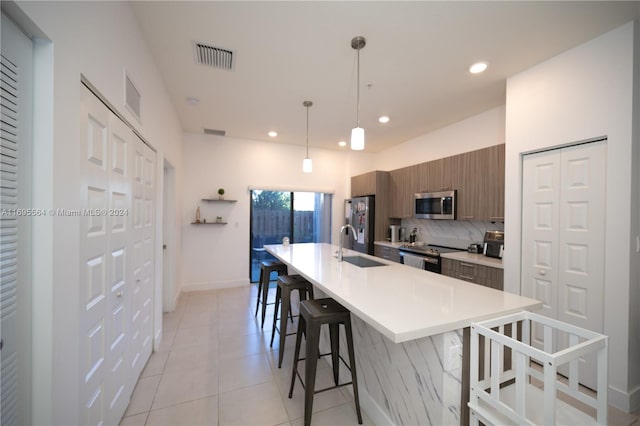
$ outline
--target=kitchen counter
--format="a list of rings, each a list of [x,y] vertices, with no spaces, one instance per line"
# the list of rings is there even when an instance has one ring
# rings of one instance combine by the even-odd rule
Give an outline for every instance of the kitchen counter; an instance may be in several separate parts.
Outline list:
[[[386,265],[366,268],[353,265],[345,261],[339,263],[335,257],[339,247],[327,244],[306,243],[287,245],[266,245],[266,250],[280,260],[290,266],[325,293],[345,306],[355,315],[371,326],[394,343],[399,343],[469,327],[473,322],[524,310],[535,310],[542,306],[540,301],[472,284],[459,280],[345,249],[344,256],[362,256]]]
[[[350,310],[352,315],[354,345],[361,406],[374,424],[417,425],[436,424],[440,425],[469,424],[468,400],[469,388],[469,325],[474,321],[518,311],[538,308],[542,304],[537,301],[422,270],[349,250],[344,251],[344,256],[361,256],[385,265],[363,268],[336,259],[338,247],[327,244],[293,244],[288,246],[278,245],[265,246],[266,250],[289,266],[290,273],[298,273],[313,283],[316,297],[332,297]],[[329,338],[325,329],[321,342],[321,352],[329,352]],[[343,339],[340,347],[345,349],[346,345]]]
[[[374,244],[377,245],[393,248],[397,248],[397,249],[401,248],[402,245],[407,243],[401,242],[393,242],[393,243],[389,241],[374,241]]]
[[[496,268],[503,269],[503,264],[502,259],[488,257],[482,254],[477,254],[471,253],[464,251],[459,252],[455,252],[445,253],[441,254],[441,257],[455,260],[477,264]]]

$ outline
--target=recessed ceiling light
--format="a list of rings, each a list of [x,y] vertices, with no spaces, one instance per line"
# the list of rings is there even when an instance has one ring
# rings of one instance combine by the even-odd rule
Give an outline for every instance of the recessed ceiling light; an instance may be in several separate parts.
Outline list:
[[[342,141],[344,140],[340,141],[339,140],[338,145],[341,147],[345,147],[347,145],[346,141]]]
[[[278,133],[274,131],[269,131],[268,134],[268,136],[273,137],[277,137],[278,135]]]
[[[383,124],[388,123],[390,120],[391,119],[387,116],[383,116],[379,117],[378,121]]]
[[[194,97],[187,97],[186,100],[186,102],[190,105],[194,106],[199,104],[200,102],[200,100],[198,98]]]
[[[477,62],[470,66],[469,71],[469,72],[473,74],[477,74],[482,72],[486,70],[488,66],[488,62]]]

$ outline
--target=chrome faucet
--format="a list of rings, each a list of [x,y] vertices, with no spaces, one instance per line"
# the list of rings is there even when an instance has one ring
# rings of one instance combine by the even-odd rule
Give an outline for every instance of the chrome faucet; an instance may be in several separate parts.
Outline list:
[[[352,232],[352,233],[354,240],[357,240],[356,229],[350,224],[346,224],[341,227],[340,234],[340,242],[338,254],[338,262],[342,262],[343,260],[343,239],[342,235],[345,229],[351,228]]]

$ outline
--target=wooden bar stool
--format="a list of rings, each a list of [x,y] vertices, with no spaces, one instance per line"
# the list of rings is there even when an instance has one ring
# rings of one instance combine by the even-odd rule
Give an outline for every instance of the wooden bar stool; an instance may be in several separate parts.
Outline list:
[[[304,426],[310,426],[314,394],[328,390],[352,384],[358,422],[362,425],[362,419],[359,401],[352,331],[350,316],[350,311],[331,298],[318,299],[301,301],[299,323],[297,331],[294,360],[289,398],[292,397],[296,376],[302,381],[305,393]],[[315,383],[318,357],[331,354],[335,386],[330,387],[315,391]],[[326,354],[319,354],[319,347],[320,331],[323,324],[329,324],[331,352]],[[350,364],[347,364],[339,353],[339,324],[344,324]],[[351,371],[351,382],[339,384],[339,360]],[[299,357],[302,335],[304,331],[306,335],[306,355],[304,359]],[[297,369],[298,361],[305,359],[305,377],[303,381]]]
[[[256,306],[256,310],[254,316],[257,316],[259,305],[262,304],[261,319],[261,328],[263,328],[266,314],[266,309],[268,297],[270,278],[272,272],[276,271],[279,276],[287,274],[287,266],[282,262],[275,260],[265,260],[261,262],[260,277],[258,283],[258,290]]]
[[[278,277],[277,284],[278,284],[275,301],[273,325],[271,337],[270,347],[272,347],[276,329],[280,335],[279,348],[278,350],[279,354],[278,368],[281,368],[284,352],[285,339],[287,335],[292,335],[296,333],[287,333],[287,316],[291,317],[291,295],[293,290],[298,290],[300,301],[306,300],[308,295],[308,299],[313,299],[313,285],[300,275],[283,275]],[[277,313],[280,305],[280,327],[277,326]]]

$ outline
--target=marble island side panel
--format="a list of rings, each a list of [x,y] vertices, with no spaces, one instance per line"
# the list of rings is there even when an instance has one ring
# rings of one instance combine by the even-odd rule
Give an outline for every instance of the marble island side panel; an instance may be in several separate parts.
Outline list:
[[[407,425],[460,425],[462,381],[462,330],[456,330],[400,343],[394,343],[358,317],[351,315],[356,361],[356,368],[362,408],[376,424]],[[321,344],[321,353],[328,353],[330,349],[328,329],[322,331]],[[342,357],[348,361],[346,338],[341,327],[340,353]],[[349,371],[341,364],[341,383],[349,380]],[[323,358],[330,363],[330,357]],[[347,390],[353,391],[350,385]]]

